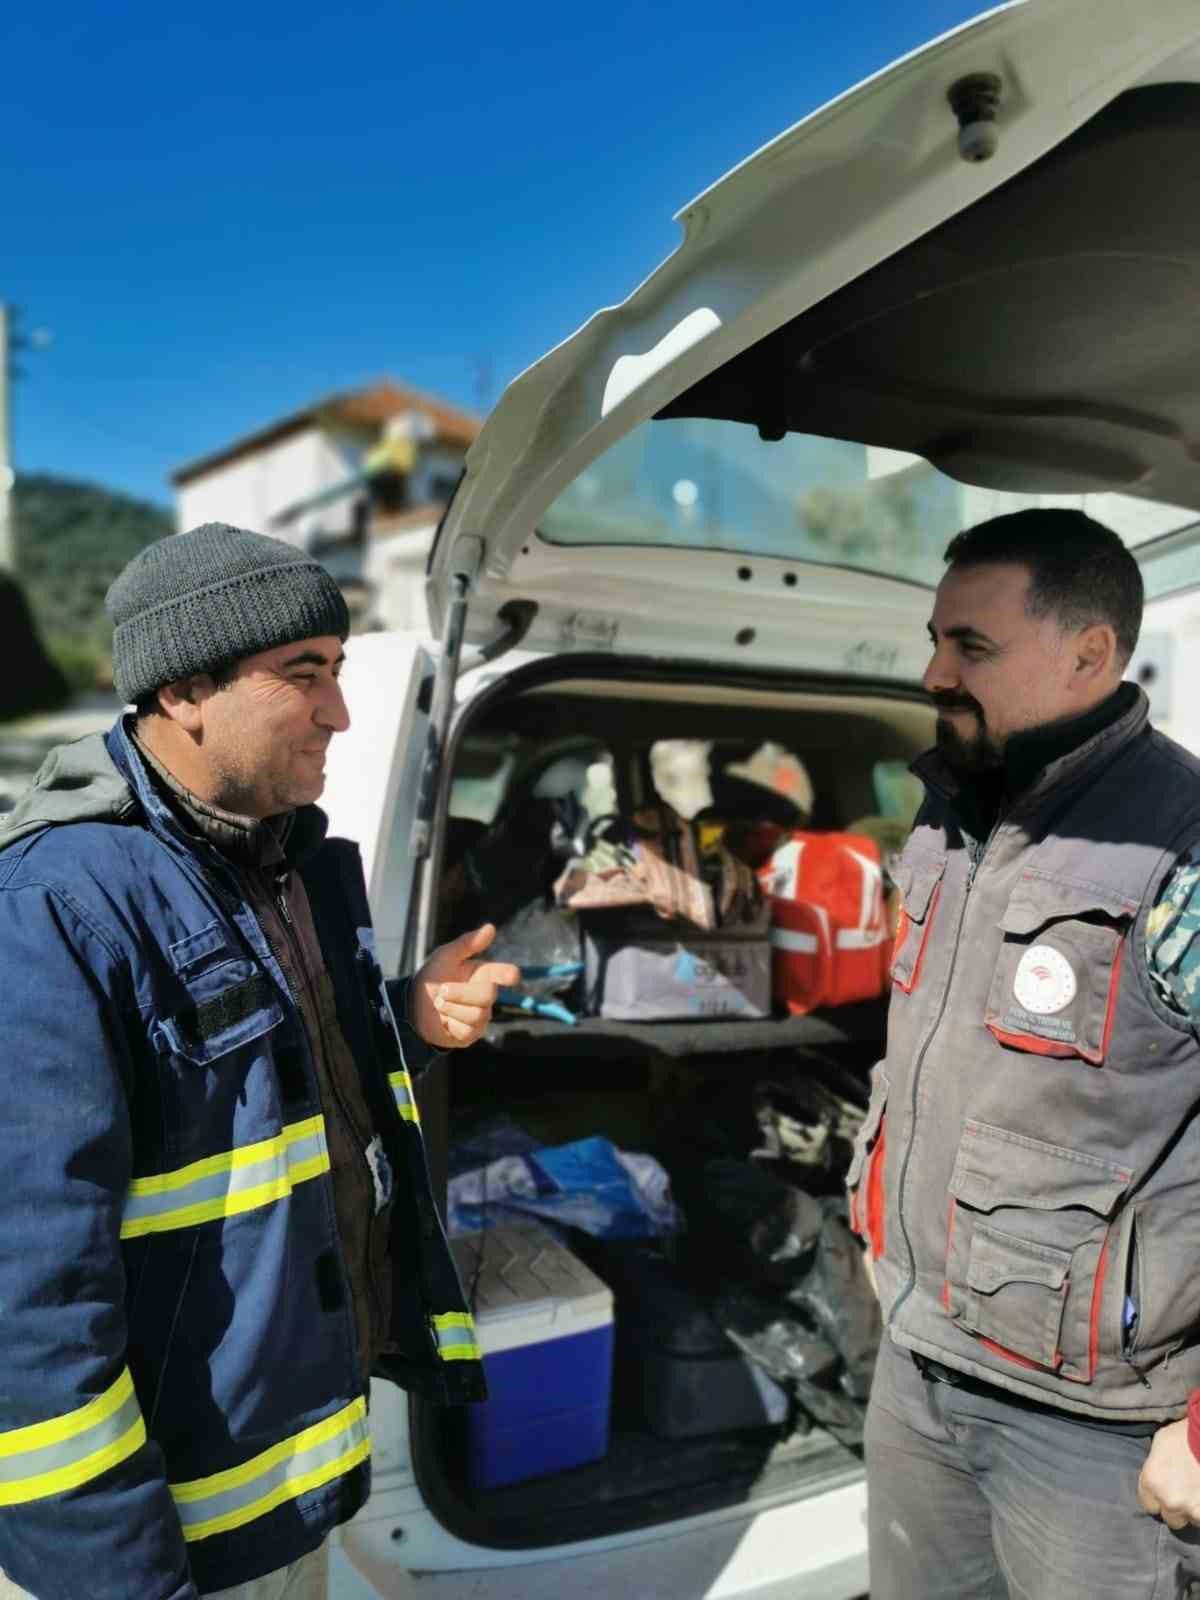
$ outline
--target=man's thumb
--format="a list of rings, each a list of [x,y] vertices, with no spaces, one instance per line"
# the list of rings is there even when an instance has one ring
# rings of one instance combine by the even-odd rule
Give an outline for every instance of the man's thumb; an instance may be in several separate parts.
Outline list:
[[[481,954],[490,947],[496,936],[495,924],[487,923],[459,937],[457,954],[463,959],[468,959]]]

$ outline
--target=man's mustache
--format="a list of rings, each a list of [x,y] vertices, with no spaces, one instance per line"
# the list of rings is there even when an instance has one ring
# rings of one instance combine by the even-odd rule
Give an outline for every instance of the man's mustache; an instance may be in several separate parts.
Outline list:
[[[933,704],[938,710],[947,711],[963,710],[972,712],[983,721],[983,709],[972,697],[942,692],[931,694],[930,698]]]

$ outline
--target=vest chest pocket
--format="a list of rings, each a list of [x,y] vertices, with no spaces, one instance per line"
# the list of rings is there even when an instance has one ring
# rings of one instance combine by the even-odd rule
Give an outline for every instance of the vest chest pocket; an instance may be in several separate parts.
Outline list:
[[[1049,1057],[1077,1057],[1099,1067],[1107,1054],[1119,988],[1124,939],[1136,907],[1099,889],[1028,876],[1021,878],[999,923],[1005,937],[994,970],[985,1018],[987,1029],[1004,1046]]]
[[[951,1203],[943,1301],[950,1318],[1002,1358],[1054,1372],[1072,1381],[1089,1382],[1095,1370],[1111,1221],[1132,1178],[1132,1172],[1097,1158],[969,1119],[965,1126],[950,1184]]]
[[[936,910],[945,863],[944,857],[915,855],[902,859],[896,875],[901,898],[901,906],[891,961],[892,983],[906,994],[912,993],[918,985],[929,935]]]

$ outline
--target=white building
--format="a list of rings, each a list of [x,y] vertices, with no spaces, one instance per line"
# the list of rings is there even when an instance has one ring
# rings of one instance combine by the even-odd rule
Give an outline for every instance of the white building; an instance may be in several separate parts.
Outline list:
[[[465,453],[481,427],[477,417],[387,379],[365,388],[332,395],[181,466],[172,475],[180,531],[214,519],[281,537],[318,556],[344,586],[358,624],[424,630],[426,623],[423,582],[426,556],[440,516],[460,474]]]

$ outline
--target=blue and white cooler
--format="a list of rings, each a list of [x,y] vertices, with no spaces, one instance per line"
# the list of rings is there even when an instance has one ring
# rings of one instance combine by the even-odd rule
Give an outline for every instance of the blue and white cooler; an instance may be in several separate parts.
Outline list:
[[[613,1296],[608,1287],[546,1229],[532,1219],[517,1219],[486,1230],[457,1237],[450,1241],[462,1283],[473,1309],[489,1390],[489,1400],[466,1408],[469,1477],[476,1488],[488,1489],[556,1472],[602,1458],[608,1450],[613,1348]]]

